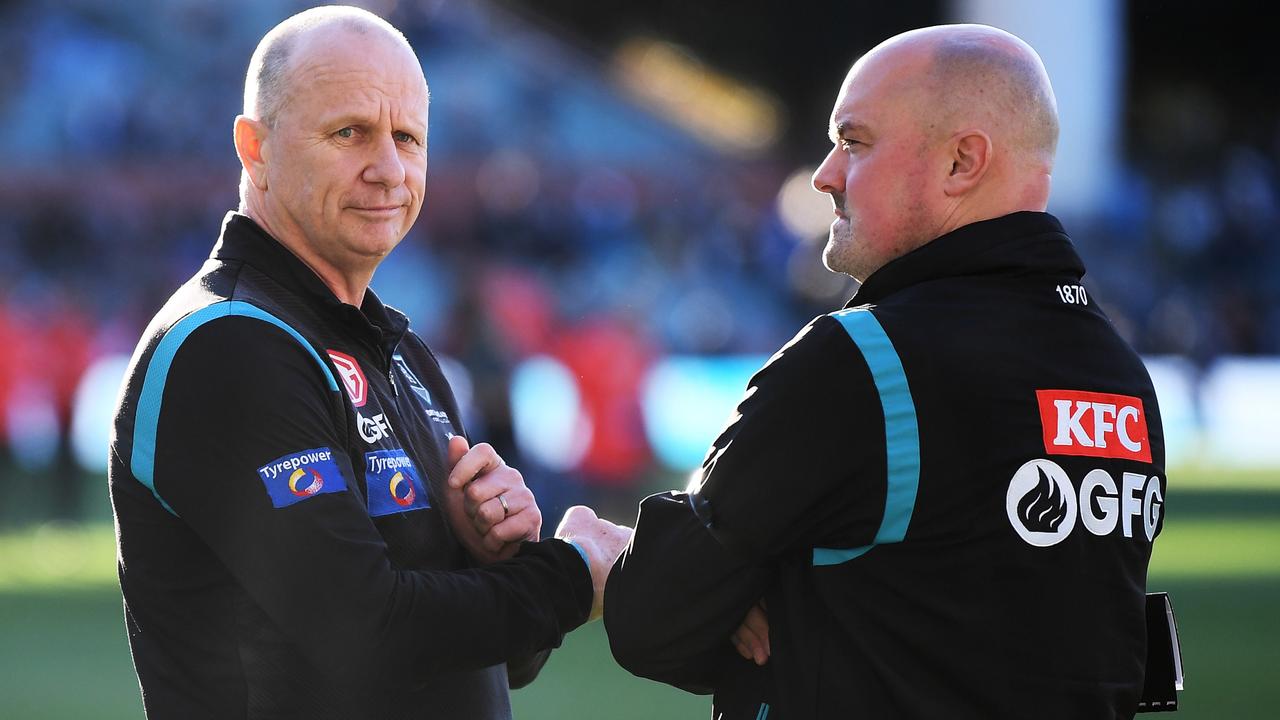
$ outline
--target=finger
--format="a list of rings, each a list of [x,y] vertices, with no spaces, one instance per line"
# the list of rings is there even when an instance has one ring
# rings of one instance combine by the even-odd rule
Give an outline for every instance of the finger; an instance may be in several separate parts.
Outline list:
[[[460,435],[455,435],[449,438],[447,451],[448,457],[447,462],[447,466],[451,469],[456,466],[463,456],[469,451],[470,447],[466,438]]]
[[[502,466],[503,462],[491,445],[487,443],[480,443],[470,449],[458,459],[451,470],[447,480],[448,485],[453,488],[461,488],[478,476]]]
[[[513,555],[518,549],[519,543],[508,543],[504,542],[491,533],[484,536],[483,544],[487,552],[504,559]]]
[[[508,518],[509,513],[505,512],[499,500],[496,496],[474,507],[474,511],[469,510],[474,525],[481,534],[486,534]]]
[[[758,639],[760,647],[767,658],[771,653],[771,649],[769,637],[769,627],[766,614],[760,605],[756,605],[749,610],[743,622],[743,626],[751,631],[752,635]]]
[[[765,650],[764,641],[757,635],[753,629],[744,623],[735,632],[735,636],[745,649],[749,650],[750,656],[746,659],[751,659],[758,665],[762,665],[768,660],[768,654]]]
[[[475,479],[465,486],[465,494],[468,503],[476,507],[505,494],[508,505],[514,511],[514,507],[509,504],[515,499],[513,495],[515,491],[525,487],[522,475],[518,470],[505,465],[501,465]]]
[[[517,542],[527,539],[538,540],[542,521],[541,513],[531,489],[521,485],[486,501],[479,508],[478,517],[483,517],[488,526],[485,532],[494,532],[503,542]],[[502,507],[505,500],[506,507]]]
[[[595,512],[590,507],[580,505],[570,507],[565,513],[556,530],[555,537],[563,539],[571,539],[577,537],[598,521]]]
[[[528,540],[536,541],[540,532],[541,524],[541,515],[535,505],[515,514],[511,515],[493,526],[489,533],[504,543],[513,543]]]
[[[754,661],[754,654],[751,648],[747,646],[739,636],[738,631],[735,631],[731,636],[731,641],[739,655],[749,661]]]

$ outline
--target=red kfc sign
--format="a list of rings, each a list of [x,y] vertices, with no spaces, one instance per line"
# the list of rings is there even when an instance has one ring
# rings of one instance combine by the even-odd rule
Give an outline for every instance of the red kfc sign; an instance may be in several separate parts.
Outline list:
[[[337,369],[354,407],[362,407],[367,400],[368,383],[358,363],[352,356],[335,350],[329,349],[327,353]]]
[[[1053,454],[1116,458],[1151,462],[1147,423],[1141,398],[1122,395],[1068,390],[1036,390],[1046,452]]]

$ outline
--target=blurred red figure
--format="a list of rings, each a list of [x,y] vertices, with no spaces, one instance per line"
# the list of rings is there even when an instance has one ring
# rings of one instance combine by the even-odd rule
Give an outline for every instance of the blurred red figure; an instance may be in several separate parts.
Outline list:
[[[573,373],[578,382],[582,406],[590,421],[592,436],[587,450],[578,468],[589,485],[610,488],[624,488],[632,486],[652,459],[644,432],[639,396],[639,387],[653,360],[654,352],[640,335],[622,320],[614,317],[598,316],[563,332],[554,344],[554,353]]]
[[[34,459],[41,465],[48,462],[46,487],[53,517],[73,520],[79,512],[82,485],[72,451],[70,438],[75,396],[80,380],[93,358],[93,327],[73,299],[58,294],[45,300],[39,312],[26,312],[14,306],[0,312],[0,346],[8,350],[0,354],[0,439],[7,449],[17,432],[33,435],[38,447],[50,442],[51,457],[39,451]],[[26,427],[14,426],[21,419],[31,421]]]
[[[22,358],[31,352],[29,346],[23,343],[9,306],[0,304],[0,347],[7,348],[9,352],[0,353],[0,453],[7,451],[8,426],[6,411],[17,376],[17,368]]]

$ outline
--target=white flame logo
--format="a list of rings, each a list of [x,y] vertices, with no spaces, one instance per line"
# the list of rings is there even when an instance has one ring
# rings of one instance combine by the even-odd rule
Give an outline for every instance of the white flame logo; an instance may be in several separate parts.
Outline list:
[[[1074,528],[1077,520],[1077,500],[1075,490],[1066,472],[1053,461],[1037,458],[1022,465],[1011,480],[1006,497],[1007,514],[1014,529],[1025,542],[1037,547],[1048,547],[1063,541]]]

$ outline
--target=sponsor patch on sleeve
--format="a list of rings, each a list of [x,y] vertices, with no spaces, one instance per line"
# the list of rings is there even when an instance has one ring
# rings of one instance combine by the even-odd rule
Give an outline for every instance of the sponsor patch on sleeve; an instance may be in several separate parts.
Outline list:
[[[319,494],[346,491],[346,482],[334,458],[332,451],[327,446],[289,454],[272,461],[258,469],[258,473],[264,484],[274,507],[283,508]]]
[[[425,487],[413,462],[402,449],[372,451],[365,454],[365,468],[369,515],[373,517],[406,512],[430,507]]]
[[[1114,458],[1152,462],[1145,411],[1141,398],[1123,395],[1069,390],[1037,390],[1045,450],[1050,454]]]

